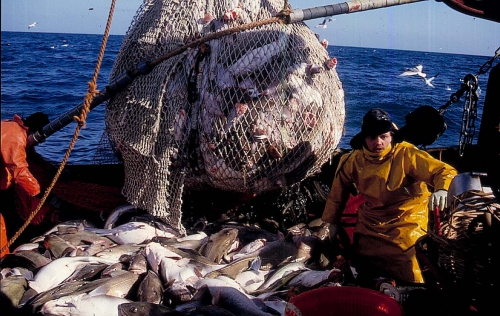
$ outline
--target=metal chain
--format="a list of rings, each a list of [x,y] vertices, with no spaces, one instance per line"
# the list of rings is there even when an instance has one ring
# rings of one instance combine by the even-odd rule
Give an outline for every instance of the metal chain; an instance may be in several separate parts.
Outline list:
[[[466,97],[464,103],[461,129],[459,137],[459,155],[463,157],[464,151],[466,146],[472,144],[475,132],[475,122],[477,118],[477,109],[478,95],[477,91],[478,87],[478,76],[487,73],[491,68],[494,60],[500,56],[500,47],[495,51],[495,55],[489,60],[482,65],[476,75],[468,74],[464,77],[463,82],[458,90],[450,95],[450,100],[438,109],[441,115],[443,116],[450,105],[459,101],[461,97],[465,94]]]
[[[459,139],[459,154],[461,158],[464,153],[465,147],[471,144],[473,140],[475,132],[475,122],[477,118],[477,111],[478,95],[477,91],[478,85],[478,77],[470,74],[464,78],[463,86],[466,87],[465,96],[462,119],[461,129]]]

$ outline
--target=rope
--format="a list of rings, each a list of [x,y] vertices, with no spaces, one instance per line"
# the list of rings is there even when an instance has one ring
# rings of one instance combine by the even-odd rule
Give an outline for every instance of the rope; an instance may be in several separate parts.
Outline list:
[[[72,140],[58,169],[51,183],[44,194],[36,208],[30,215],[23,225],[1,250],[0,252],[2,252],[13,244],[16,239],[18,238],[31,222],[38,213],[45,202],[48,196],[57,182],[64,168],[78,138],[80,130],[85,125],[85,121],[90,108],[91,101],[98,92],[96,89],[97,85],[97,80],[109,35],[110,28],[115,7],[116,0],[112,0],[112,1],[106,27],[101,46],[96,66],[92,80],[88,84],[88,91],[85,97],[84,106],[79,116],[73,117],[78,124],[75,130]]]

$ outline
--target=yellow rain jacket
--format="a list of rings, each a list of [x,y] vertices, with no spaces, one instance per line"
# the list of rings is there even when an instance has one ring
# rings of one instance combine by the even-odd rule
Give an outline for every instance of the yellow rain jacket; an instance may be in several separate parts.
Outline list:
[[[322,218],[327,223],[340,224],[343,211],[350,193],[363,195],[365,202],[358,208],[358,218],[355,230],[355,252],[363,262],[367,262],[372,267],[385,272],[396,279],[406,282],[423,283],[423,277],[416,258],[414,245],[418,238],[426,234],[428,219],[428,201],[430,194],[427,184],[436,190],[443,189],[448,190],[450,184],[457,172],[453,167],[434,158],[429,154],[406,142],[388,146],[385,151],[376,155],[365,148],[354,151],[341,157]]]

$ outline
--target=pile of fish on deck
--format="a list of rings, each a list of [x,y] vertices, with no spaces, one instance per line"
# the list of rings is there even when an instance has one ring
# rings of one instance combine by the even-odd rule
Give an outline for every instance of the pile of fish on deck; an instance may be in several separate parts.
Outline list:
[[[323,286],[341,286],[348,269],[348,264],[341,256],[333,255],[337,259],[332,260],[331,245],[312,234],[315,230],[314,223],[302,224],[289,228],[286,234],[271,232],[252,225],[229,221],[209,224],[197,231],[191,231],[181,238],[176,231],[147,215],[132,216],[127,223],[120,224],[119,219],[130,206],[117,208],[108,218],[102,229],[83,221],[66,222],[57,225],[42,236],[33,239],[31,243],[23,244],[1,259],[1,290],[2,306],[9,306],[12,313],[30,315],[178,315],[285,315],[285,310],[296,308],[287,302],[291,297],[307,290]]]

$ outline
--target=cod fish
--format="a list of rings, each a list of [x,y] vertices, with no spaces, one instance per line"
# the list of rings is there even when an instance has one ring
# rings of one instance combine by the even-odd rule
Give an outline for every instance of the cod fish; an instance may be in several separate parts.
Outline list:
[[[212,300],[213,304],[223,308],[236,315],[257,316],[269,316],[273,314],[262,311],[252,300],[243,293],[234,288],[230,287],[209,287],[208,288],[212,296]]]
[[[0,280],[0,291],[1,293],[0,302],[2,302],[1,306],[7,306],[18,307],[19,303],[21,300],[28,287],[28,283],[26,279],[22,276],[18,275],[14,275]]]
[[[96,296],[103,295],[119,297],[123,298],[127,296],[131,293],[134,286],[137,282],[140,276],[131,272],[125,271],[125,272],[114,277],[110,278],[106,278],[107,281],[96,288],[87,294],[90,296]]]
[[[162,282],[157,274],[151,270],[149,270],[144,278],[139,285],[137,293],[137,299],[141,302],[147,302],[156,304],[160,304],[162,302],[164,289],[162,283]]]
[[[141,252],[140,252],[136,254],[135,254],[130,261],[129,268],[128,266],[128,271],[129,271],[135,274],[143,274],[147,272],[148,271],[147,266],[147,259],[145,255]]]
[[[46,235],[43,244],[45,248],[49,250],[53,258],[57,259],[62,257],[69,256],[72,252],[76,250],[76,248],[74,245],[58,236],[53,234],[48,234],[50,235]]]
[[[227,255],[231,248],[233,244],[237,239],[238,234],[238,230],[234,228],[225,228],[220,231],[216,233],[211,235],[207,242],[202,245],[199,251],[200,254],[206,257],[211,261],[220,264],[225,256]]]
[[[126,244],[122,245],[118,245],[107,248],[97,253],[93,256],[101,258],[118,261],[123,257],[121,256],[131,256],[135,255],[141,250],[141,246],[132,244]]]
[[[20,267],[25,268],[32,271],[35,271],[40,268],[45,266],[52,261],[36,251],[31,251],[25,250],[27,251],[20,251],[15,253],[11,253],[7,254],[2,258],[1,263],[2,269],[7,267],[12,268]]]
[[[96,233],[102,236],[106,236],[113,241],[121,245],[126,244],[139,244],[144,243],[149,241],[153,238],[157,236],[167,237],[172,238],[177,237],[178,234],[179,233],[172,229],[168,231],[162,230],[155,227],[144,222],[131,222],[118,226],[112,229],[105,229],[85,228],[88,230]]]
[[[41,310],[42,315],[46,316],[59,315],[97,316],[118,316],[118,308],[120,304],[128,303],[131,301],[126,299],[112,296],[104,295],[90,296],[86,294],[75,295],[65,296],[55,300],[52,300],[44,304]]]
[[[69,277],[78,269],[82,268],[90,263],[103,263],[112,264],[117,261],[93,257],[64,257],[55,260],[40,269],[34,277],[33,281],[29,281],[29,286],[38,293],[48,290],[58,285]]]

